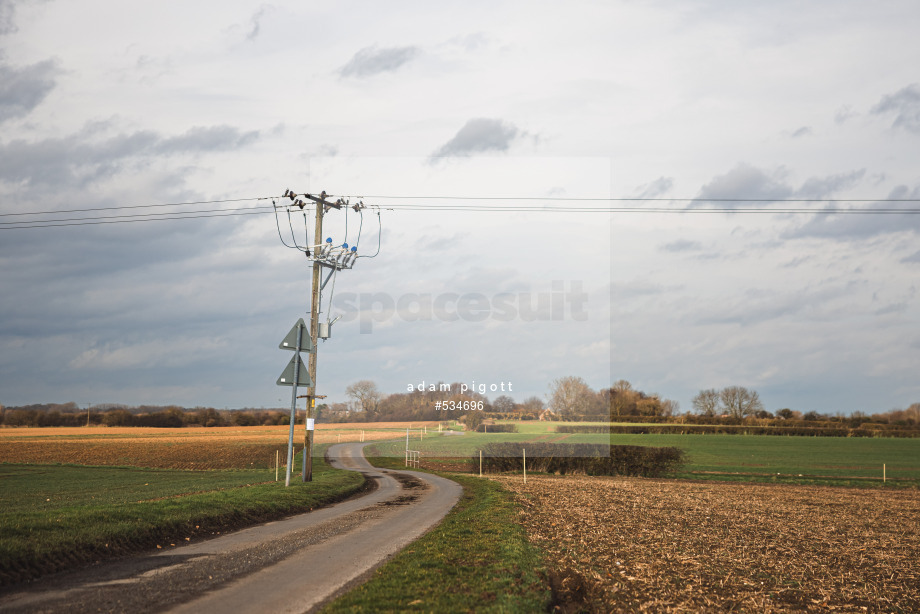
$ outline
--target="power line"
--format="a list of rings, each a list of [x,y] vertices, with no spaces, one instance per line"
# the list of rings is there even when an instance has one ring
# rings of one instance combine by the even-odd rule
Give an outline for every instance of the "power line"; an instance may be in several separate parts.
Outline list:
[[[329,195],[330,197],[349,198],[397,199],[406,200],[418,199],[431,200],[509,200],[524,201],[609,202],[692,202],[697,203],[720,202],[758,202],[771,203],[794,202],[920,202],[920,198],[909,198],[905,199],[883,198],[844,199],[830,198],[786,198],[782,199],[750,198],[660,198],[638,197],[563,197],[541,196],[522,197],[512,196],[442,196],[402,195]]]
[[[798,213],[821,214],[911,214],[920,213],[920,208],[889,208],[885,209],[855,208],[850,209],[836,208],[815,209],[810,208],[728,207],[694,208],[680,207],[559,207],[549,206],[539,207],[527,206],[523,207],[481,206],[472,205],[464,206],[391,205],[383,208],[388,210],[437,211],[512,212],[553,212],[576,213],[655,213],[659,212],[670,213]]]
[[[243,202],[255,200],[267,200],[274,197],[269,196],[264,197],[256,197],[229,199],[211,200],[195,201],[140,205],[130,205],[107,207],[75,209],[29,212],[7,213],[0,213],[1,216],[43,215],[67,213],[117,210],[126,209],[136,209],[162,207],[194,205],[207,204],[218,204],[236,202]]]
[[[22,222],[0,222],[0,225],[25,224],[34,223],[68,222],[75,221],[98,220],[129,218],[142,218],[150,221],[154,221],[160,217],[167,216],[179,216],[168,219],[182,219],[182,217],[190,217],[194,214],[203,213],[226,213],[238,211],[245,211],[271,209],[273,207],[263,206],[257,206],[253,207],[245,207],[225,209],[208,209],[192,211],[156,213],[150,213],[130,215],[97,216],[87,217],[67,218],[36,220],[30,220]]]
[[[0,230],[15,230],[19,229],[95,225],[106,224],[132,223],[158,221],[211,218],[266,214],[270,211],[244,211],[242,212],[234,212],[222,214],[189,215],[174,217],[164,217],[150,218],[139,216],[135,216],[139,219],[101,220],[94,218],[85,218],[87,221],[78,222],[37,224],[31,225],[9,226],[0,226]],[[32,222],[22,222],[19,224],[32,224]]]
[[[920,213],[920,208],[876,207],[826,207],[822,208],[806,207],[755,206],[741,207],[631,206],[593,206],[525,205],[521,206],[474,204],[392,203],[382,209],[394,211],[529,213],[740,213],[839,215],[911,215]],[[157,213],[138,213],[119,215],[91,215],[71,218],[39,219],[0,222],[0,230],[90,225],[207,218],[252,215],[274,212],[279,208],[289,209],[295,205],[277,206],[272,205],[259,205],[250,207],[206,209]],[[920,203],[920,199],[707,199],[520,197],[420,196],[406,196],[378,195],[361,198],[422,200],[483,201],[612,202],[662,202],[700,204],[707,203],[770,203],[777,206],[786,203]],[[195,201],[186,202],[33,212],[4,213],[0,216],[36,216],[57,214],[111,211],[265,200],[274,197],[253,197],[247,198]]]

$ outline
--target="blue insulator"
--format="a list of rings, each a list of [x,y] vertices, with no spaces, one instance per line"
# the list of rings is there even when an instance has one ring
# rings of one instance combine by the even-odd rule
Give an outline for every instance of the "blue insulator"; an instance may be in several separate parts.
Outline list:
[[[343,242],[342,247],[346,249],[348,248],[348,244]]]
[[[351,249],[351,252],[355,252],[357,251],[357,247],[355,246],[354,245]]]
[[[326,239],[326,243],[330,243],[331,245],[332,241],[331,237]]]

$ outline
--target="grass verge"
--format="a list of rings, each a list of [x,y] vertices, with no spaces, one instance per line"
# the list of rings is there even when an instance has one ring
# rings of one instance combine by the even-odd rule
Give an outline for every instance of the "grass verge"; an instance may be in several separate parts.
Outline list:
[[[461,484],[464,492],[457,505],[440,524],[377,570],[369,581],[327,605],[323,613],[384,612],[477,612],[528,613],[546,611],[551,604],[551,593],[547,585],[540,551],[530,544],[519,519],[519,509],[511,494],[494,482],[456,474],[440,474]],[[371,463],[378,467],[405,469],[402,459],[370,457]]]
[[[314,481],[306,485],[295,479],[289,489],[280,482],[264,482],[267,472],[246,470],[220,471],[191,471],[61,465],[0,465],[0,586],[6,586],[79,565],[95,563],[108,558],[154,548],[172,548],[181,543],[278,518],[340,500],[359,490],[365,481],[359,473],[332,469],[321,457],[314,458]]]

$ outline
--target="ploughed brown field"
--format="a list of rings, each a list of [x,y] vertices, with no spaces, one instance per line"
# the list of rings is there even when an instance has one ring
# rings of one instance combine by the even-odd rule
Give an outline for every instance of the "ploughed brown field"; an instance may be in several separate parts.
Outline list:
[[[60,463],[181,469],[267,468],[273,466],[276,450],[281,450],[282,459],[286,454],[289,426],[214,427],[193,427],[172,429],[139,427],[82,427],[0,428],[0,462],[23,463]],[[360,441],[361,431],[365,430],[365,441],[404,438],[406,428],[437,427],[437,422],[319,424],[314,435],[314,444]],[[294,442],[298,450],[302,448],[304,439],[304,425],[296,425]]]
[[[490,477],[514,492],[522,504],[521,519],[532,542],[545,549],[555,591],[567,610],[598,612],[791,612],[920,612],[920,492],[783,485],[697,482],[611,477],[528,476],[526,486],[519,476]]]

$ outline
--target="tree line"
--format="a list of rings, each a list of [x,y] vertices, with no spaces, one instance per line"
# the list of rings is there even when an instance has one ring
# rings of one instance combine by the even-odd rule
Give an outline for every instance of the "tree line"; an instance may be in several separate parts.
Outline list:
[[[362,380],[349,385],[344,392],[348,401],[317,405],[314,416],[317,422],[437,421],[462,418],[474,429],[487,418],[666,423],[733,424],[750,420],[788,425],[800,422],[814,424],[819,422],[856,424],[871,423],[912,426],[920,424],[920,402],[906,408],[870,414],[862,412],[832,416],[812,411],[803,412],[786,408],[771,412],[766,410],[756,391],[740,386],[701,390],[692,400],[692,409],[682,415],[678,402],[635,388],[626,380],[621,379],[608,386],[595,391],[579,376],[565,376],[552,381],[544,398],[531,396],[519,402],[504,393],[489,399],[486,395],[470,390],[462,391],[462,384],[439,382],[425,389],[384,395],[373,380]],[[87,425],[169,427],[199,426],[203,427],[284,425],[289,423],[289,410],[278,408],[218,409],[207,407],[102,404],[82,409],[74,402],[58,404],[40,404],[0,408],[0,426],[82,426]],[[439,402],[480,402],[484,411],[438,410]],[[297,422],[302,424],[303,412],[298,411]]]
[[[80,409],[76,403],[69,402],[60,404],[37,404],[15,407],[0,407],[0,424],[7,426],[36,427],[66,426],[73,427],[91,425],[96,426],[178,428],[189,426],[209,427],[285,425],[289,423],[289,411],[278,409],[262,409],[220,410],[209,407],[186,408],[174,405],[162,406],[131,406],[116,404],[106,404]],[[300,414],[297,423],[302,423],[303,418]]]

